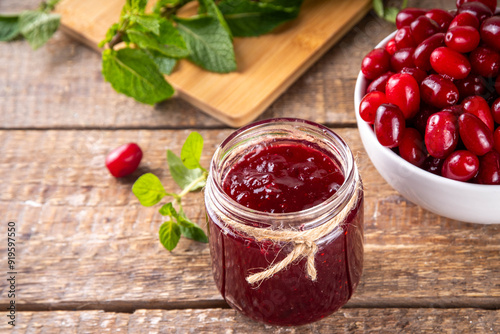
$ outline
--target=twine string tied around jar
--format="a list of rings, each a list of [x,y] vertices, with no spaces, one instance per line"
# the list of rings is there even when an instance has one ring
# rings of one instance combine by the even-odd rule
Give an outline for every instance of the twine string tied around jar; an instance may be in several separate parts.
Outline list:
[[[289,265],[295,261],[306,258],[306,271],[309,277],[312,281],[316,281],[317,275],[314,258],[318,248],[316,241],[327,235],[344,222],[357,203],[361,189],[361,182],[358,176],[353,195],[349,201],[339,213],[329,221],[314,228],[303,231],[291,230],[275,230],[267,228],[260,228],[235,222],[230,219],[221,219],[225,224],[230,226],[237,231],[243,232],[258,241],[269,240],[276,243],[281,242],[288,242],[294,245],[292,251],[282,260],[277,263],[271,265],[266,269],[260,272],[250,275],[246,279],[249,284],[253,284],[272,277],[277,273],[283,270]],[[222,218],[224,215],[218,214]]]

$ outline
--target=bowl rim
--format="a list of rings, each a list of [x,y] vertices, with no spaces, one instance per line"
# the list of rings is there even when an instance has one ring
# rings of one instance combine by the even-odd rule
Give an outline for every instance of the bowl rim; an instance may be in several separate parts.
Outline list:
[[[360,70],[359,72],[355,87],[355,108],[357,124],[360,131],[363,130],[369,136],[370,140],[375,141],[375,146],[388,158],[395,163],[401,163],[403,167],[407,169],[415,176],[427,178],[431,181],[442,183],[444,185],[452,187],[461,188],[466,191],[498,192],[500,185],[491,185],[477,184],[455,180],[440,176],[424,170],[410,163],[388,148],[383,146],[379,143],[371,126],[362,119],[359,114],[359,105],[362,99],[365,95],[363,91],[367,87],[368,81]],[[394,31],[377,44],[374,48],[382,48],[394,37],[397,31]]]

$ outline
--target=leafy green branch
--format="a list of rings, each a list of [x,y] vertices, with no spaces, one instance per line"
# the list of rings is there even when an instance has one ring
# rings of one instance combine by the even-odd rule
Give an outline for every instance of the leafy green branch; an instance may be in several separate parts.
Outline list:
[[[391,23],[395,23],[397,14],[399,13],[399,11],[407,7],[407,0],[403,0],[401,6],[401,8],[393,7],[385,7],[383,1],[384,0],[373,0],[372,2],[373,8],[376,14],[380,17]]]
[[[36,10],[27,10],[20,13],[8,15],[0,15],[0,41],[9,41],[24,37],[28,42],[32,48],[36,50],[47,42],[57,30],[60,24],[60,15],[52,13],[51,12],[60,0],[48,0],[41,3],[40,7]]]
[[[198,132],[192,132],[187,138],[182,148],[180,157],[175,154],[171,150],[167,150],[167,161],[171,175],[176,183],[182,190],[180,193],[170,193],[166,191],[158,177],[151,173],[147,173],[141,176],[133,185],[132,190],[142,205],[149,207],[157,204],[166,196],[171,197],[173,200],[165,204],[159,209],[159,213],[168,218],[161,226],[159,230],[159,238],[161,243],[167,250],[172,251],[179,242],[181,235],[194,240],[207,243],[208,239],[204,231],[197,225],[188,219],[184,212],[182,204],[182,198],[190,192],[198,190],[205,186],[208,173],[206,169],[201,166],[200,161],[203,148],[203,138]]]

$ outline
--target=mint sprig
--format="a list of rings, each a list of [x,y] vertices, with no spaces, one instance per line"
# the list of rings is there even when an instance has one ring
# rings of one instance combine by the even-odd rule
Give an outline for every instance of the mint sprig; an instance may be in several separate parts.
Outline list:
[[[27,40],[31,47],[35,50],[44,45],[53,35],[57,30],[60,24],[60,15],[52,13],[51,12],[60,0],[49,0],[41,3],[40,7],[36,10],[28,10],[20,13],[8,15],[0,15],[0,41],[10,41],[18,38],[23,37]]]
[[[396,17],[400,10],[401,10],[407,7],[407,0],[403,0],[401,6],[401,8],[393,7],[385,7],[383,1],[384,0],[373,0],[372,3],[373,9],[378,16],[384,19],[389,22],[394,23],[396,22]]]
[[[186,194],[200,189],[205,185],[208,174],[207,170],[201,166],[200,161],[203,148],[203,138],[198,132],[192,132],[185,141],[181,150],[181,158],[170,150],[167,150],[167,161],[171,175],[176,183],[182,190],[178,193],[170,193],[166,191],[158,177],[151,173],[147,173],[138,178],[132,188],[133,193],[138,199],[142,205],[149,207],[157,204],[166,196],[171,197],[172,201],[165,203],[159,210],[160,214],[168,218],[160,227],[159,232],[159,238],[161,243],[167,250],[172,251],[179,242],[181,235],[196,241],[207,243],[208,239],[204,231],[197,225],[188,219],[184,212],[182,205],[182,199]]]

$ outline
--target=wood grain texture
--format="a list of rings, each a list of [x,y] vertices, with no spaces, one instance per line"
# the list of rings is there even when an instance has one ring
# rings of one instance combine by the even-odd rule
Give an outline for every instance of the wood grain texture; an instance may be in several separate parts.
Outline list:
[[[17,326],[11,330],[4,322],[0,323],[0,329],[13,334],[24,334],[59,333],[63,334],[84,333],[195,333],[203,334],[216,333],[286,333],[303,334],[329,333],[333,334],[350,333],[441,333],[445,334],[464,333],[497,333],[500,329],[500,311],[468,309],[342,309],[321,321],[308,325],[297,327],[278,327],[261,324],[248,319],[229,309],[205,309],[197,310],[190,309],[186,310],[138,310],[132,314],[122,313],[109,313],[101,311],[88,311],[20,312]],[[5,319],[5,313],[1,312],[0,316]]]
[[[165,159],[166,148],[179,152],[188,130],[153,131],[147,130],[91,131],[0,131],[0,175],[7,175],[0,184],[0,212],[9,219],[18,222],[20,244],[18,254],[20,259],[19,302],[33,308],[76,307],[109,309],[115,307],[125,310],[154,307],[168,308],[220,304],[221,298],[213,283],[207,245],[183,239],[175,251],[169,254],[157,241],[157,231],[162,221],[157,208],[142,208],[130,190],[133,181],[143,172],[152,171],[163,180],[167,191],[176,191],[176,186],[168,174]],[[473,306],[491,308],[500,307],[500,225],[479,225],[462,223],[439,217],[405,200],[380,177],[365,155],[356,129],[337,129],[357,155],[366,190],[365,215],[366,236],[365,269],[361,283],[350,304],[357,307],[432,307]],[[144,156],[140,169],[131,176],[120,180],[113,179],[103,167],[104,158],[109,149],[127,141],[137,142],[143,148]],[[217,144],[229,134],[231,130],[203,130],[206,148],[201,160],[206,167]],[[200,225],[205,224],[202,193],[188,195],[185,203],[187,215]],[[5,261],[5,244],[0,242],[0,262]],[[0,290],[6,289],[6,282],[0,281]]]
[[[234,48],[237,64],[237,71],[225,74],[208,72],[185,60],[180,61],[175,71],[167,79],[176,89],[178,96],[212,116],[233,127],[238,127],[246,124],[256,118],[303,73],[322,55],[363,17],[371,7],[371,0],[307,0],[302,4],[299,16],[276,31],[256,38],[234,38]],[[93,48],[103,39],[109,26],[118,21],[125,0],[112,0],[104,2],[100,0],[62,0],[55,10],[62,15],[61,23],[65,31]]]
[[[114,91],[102,78],[100,56],[80,43],[61,33],[57,33],[55,37],[45,46],[33,52],[24,41],[0,44],[0,98],[0,128],[9,128],[185,128],[189,127],[206,128],[220,127],[224,125],[179,98],[174,98],[153,107],[141,104]],[[393,30],[394,26],[377,18],[371,12],[319,60],[261,115],[259,119],[278,117],[299,117],[326,124],[354,124],[353,92],[356,78],[362,58],[376,43]],[[38,6],[38,0],[17,1],[7,0],[0,2],[0,12],[13,12]],[[453,8],[454,0],[435,0],[409,1],[409,6]]]

